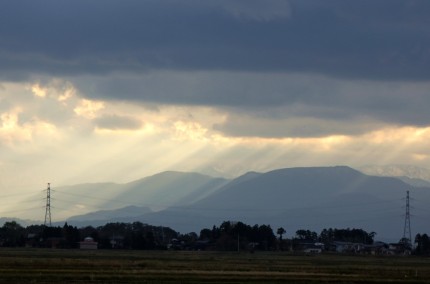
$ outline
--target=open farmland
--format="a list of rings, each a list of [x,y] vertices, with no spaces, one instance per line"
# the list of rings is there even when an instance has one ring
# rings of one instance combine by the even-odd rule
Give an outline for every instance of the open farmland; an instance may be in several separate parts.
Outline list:
[[[286,282],[291,283],[314,283],[325,282],[348,283],[406,283],[430,283],[430,258],[406,257],[344,256],[336,255],[299,256],[275,252],[256,253],[208,252],[152,251],[89,251],[67,250],[17,249],[1,249],[0,254],[0,282],[5,283],[131,283],[270,283]]]

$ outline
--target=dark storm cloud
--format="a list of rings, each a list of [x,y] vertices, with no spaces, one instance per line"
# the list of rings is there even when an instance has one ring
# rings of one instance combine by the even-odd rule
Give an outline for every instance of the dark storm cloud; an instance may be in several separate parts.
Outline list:
[[[94,98],[107,97],[135,101],[141,101],[165,104],[200,105],[208,105],[226,108],[230,112],[242,112],[247,115],[251,114],[264,119],[282,119],[298,117],[316,118],[344,122],[366,118],[391,124],[404,125],[430,125],[430,113],[428,109],[430,102],[430,83],[424,82],[385,82],[354,80],[337,80],[330,78],[311,75],[294,75],[279,73],[263,73],[207,72],[153,72],[149,74],[134,76],[109,76],[101,78],[90,77],[79,82],[81,90]]]
[[[341,77],[393,80],[428,80],[430,76],[428,68],[430,62],[429,1],[400,0],[330,0],[326,1],[308,0],[223,1],[171,0],[121,1],[87,0],[65,1],[59,0],[29,1],[3,1],[0,11],[0,73],[3,78],[19,79],[35,73],[51,75],[98,74],[117,71],[141,72],[154,69],[199,70],[228,70],[260,72],[309,72]]]
[[[223,107],[230,115],[228,121],[213,127],[223,132],[245,136],[301,135],[306,136],[342,133],[363,133],[377,125],[430,125],[430,98],[428,94],[430,75],[430,1],[398,0],[230,0],[209,1],[189,0],[136,0],[132,1],[86,0],[66,1],[62,0],[26,1],[4,1],[0,10],[0,78],[7,80],[24,80],[35,76],[39,80],[53,76],[66,78],[77,88],[80,95],[93,99],[126,101],[161,104],[201,105]],[[98,121],[100,127],[122,127],[116,118]],[[242,116],[231,116],[233,112],[242,112]]]

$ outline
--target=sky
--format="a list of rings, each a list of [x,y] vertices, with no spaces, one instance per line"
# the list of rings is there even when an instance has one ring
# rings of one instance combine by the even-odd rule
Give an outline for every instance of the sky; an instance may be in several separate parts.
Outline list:
[[[248,171],[265,171],[285,167],[346,165],[350,166],[404,164],[428,168],[430,160],[430,68],[430,2],[425,0],[220,0],[214,1],[192,0],[75,0],[1,1],[0,18],[0,189],[7,203],[30,194],[41,195],[48,181],[54,186],[99,182],[127,182],[166,170],[195,171],[216,176],[235,177]]]

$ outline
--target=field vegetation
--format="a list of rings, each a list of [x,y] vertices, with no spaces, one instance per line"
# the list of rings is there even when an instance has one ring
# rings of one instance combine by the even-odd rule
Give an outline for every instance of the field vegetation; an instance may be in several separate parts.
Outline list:
[[[85,251],[81,250],[2,248],[0,252],[0,281],[10,283],[280,283],[284,282],[295,283],[429,283],[430,275],[430,259],[421,257],[338,255],[331,254],[313,255],[299,255],[282,252],[240,252],[177,251],[109,250]]]

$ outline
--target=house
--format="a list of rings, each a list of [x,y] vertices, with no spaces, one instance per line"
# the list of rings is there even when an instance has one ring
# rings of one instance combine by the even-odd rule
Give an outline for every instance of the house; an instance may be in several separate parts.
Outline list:
[[[339,253],[360,253],[364,251],[366,247],[366,245],[361,243],[344,242],[338,241],[334,241],[331,245],[332,250],[333,250]]]
[[[126,239],[122,236],[119,236],[115,235],[111,237],[110,236],[109,241],[110,243],[112,248],[115,249],[123,249],[124,247],[124,239]]]
[[[363,253],[373,255],[392,255],[393,253],[388,249],[388,245],[386,243],[378,241],[372,244],[366,245],[364,249]]]
[[[174,237],[168,245],[167,244],[167,249],[172,250],[180,250],[184,249],[184,242],[179,240],[175,238]]]
[[[29,248],[32,247],[37,247],[39,244],[40,240],[38,235],[33,233],[29,233],[25,241],[25,247]]]
[[[398,255],[411,255],[411,249],[408,244],[402,243],[404,242],[400,242],[398,243],[390,243],[388,246],[388,248],[393,254]]]
[[[305,249],[304,250],[303,252],[307,254],[320,254],[322,252],[322,248],[320,247],[315,246],[313,247],[309,247]]]
[[[318,254],[322,252],[324,248],[324,244],[320,243],[310,242],[301,242],[297,244],[296,245],[296,250],[301,251],[307,254]]]
[[[64,239],[60,237],[48,237],[45,241],[45,247],[50,248],[59,248],[61,243]]]
[[[95,242],[93,238],[89,237],[86,237],[83,242],[79,242],[79,245],[80,249],[93,250],[97,249],[98,247],[98,242]]]

